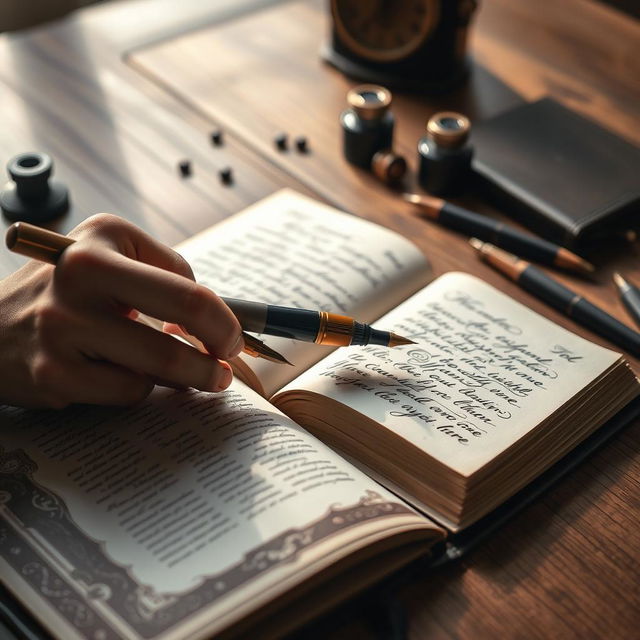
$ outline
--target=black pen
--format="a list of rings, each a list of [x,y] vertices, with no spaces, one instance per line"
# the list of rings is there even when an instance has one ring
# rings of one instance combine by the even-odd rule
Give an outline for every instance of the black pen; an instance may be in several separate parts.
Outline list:
[[[506,224],[435,197],[404,192],[403,198],[415,205],[430,219],[446,227],[494,244],[494,245],[540,263],[587,274],[593,273],[594,269],[593,265],[565,248],[532,235],[520,231]]]
[[[55,265],[62,254],[76,240],[46,229],[40,228],[25,222],[18,222],[8,227],[6,235],[6,245],[12,251],[40,261]],[[256,337],[243,332],[244,345],[243,352],[252,357],[264,359],[277,364],[291,364],[284,356],[267,345]],[[197,349],[206,352],[204,345],[195,337],[184,335],[180,336]],[[141,314],[139,318],[146,324],[160,330],[158,320]]]
[[[481,259],[512,280],[524,289],[587,328],[611,341],[636,356],[640,356],[640,334],[625,325],[609,314],[551,278],[539,269],[520,258],[488,243],[473,238],[469,241],[478,252]]]
[[[392,347],[409,344],[414,342],[392,332],[375,329],[367,324],[359,322],[350,317],[329,312],[286,307],[230,298],[220,297],[236,316],[245,331],[290,338],[294,340],[312,342],[320,345],[343,346],[371,344]],[[24,222],[18,222],[9,227],[6,237],[7,246],[10,250],[38,260],[55,264],[66,248],[76,241],[68,237]],[[286,362],[280,354],[270,349],[269,358],[281,358]],[[249,345],[259,352],[259,357],[265,357],[265,352],[260,350],[259,345]]]
[[[410,340],[392,332],[375,329],[367,324],[358,322],[351,317],[328,312],[280,306],[225,297],[221,297],[238,319],[244,330],[252,332],[288,338],[300,341],[312,342],[322,345],[338,346],[365,345],[371,344],[392,347],[415,343]]]
[[[640,324],[640,289],[626,281],[619,273],[614,273],[613,278],[614,282],[618,289],[622,300],[629,313],[633,318],[637,324]]]

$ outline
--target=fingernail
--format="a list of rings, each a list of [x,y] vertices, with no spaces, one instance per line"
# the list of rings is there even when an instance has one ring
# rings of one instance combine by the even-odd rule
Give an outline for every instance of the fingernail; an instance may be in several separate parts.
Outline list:
[[[220,363],[224,370],[219,378],[217,386],[215,390],[218,391],[223,391],[228,388],[232,380],[233,376],[231,366],[227,362],[221,361]]]
[[[236,342],[230,352],[228,357],[231,358],[235,357],[241,352],[244,347],[244,340],[242,334],[240,334]]]

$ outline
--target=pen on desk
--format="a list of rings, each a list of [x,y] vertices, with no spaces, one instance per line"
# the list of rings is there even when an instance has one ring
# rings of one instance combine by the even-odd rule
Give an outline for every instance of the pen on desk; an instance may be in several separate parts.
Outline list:
[[[620,274],[616,272],[613,275],[614,282],[619,291],[621,299],[628,311],[635,321],[636,323],[640,324],[640,289],[639,289],[625,280]]]
[[[524,289],[577,322],[621,347],[636,356],[640,356],[640,333],[633,330],[582,297],[553,279],[526,261],[488,243],[472,238],[469,242],[477,251],[481,259],[512,280]]]
[[[497,246],[537,262],[590,275],[595,270],[593,265],[565,248],[542,239],[525,233],[496,220],[448,202],[440,198],[412,193],[403,193],[403,199],[417,206],[430,219],[456,231],[490,242]]]
[[[236,316],[245,331],[290,338],[294,340],[312,342],[321,345],[342,346],[371,344],[392,347],[409,344],[414,342],[392,332],[375,329],[367,324],[358,322],[350,317],[328,312],[285,307],[224,297],[220,297]],[[55,264],[66,248],[75,241],[66,236],[22,222],[18,222],[8,228],[6,239],[9,250],[43,261]]]

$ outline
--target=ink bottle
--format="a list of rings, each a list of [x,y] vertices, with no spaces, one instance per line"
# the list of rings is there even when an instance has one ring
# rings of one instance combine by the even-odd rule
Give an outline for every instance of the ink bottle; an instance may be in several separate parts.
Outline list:
[[[53,159],[45,152],[25,152],[17,155],[10,159],[7,165],[7,170],[12,181],[6,184],[0,192],[0,208],[8,219],[16,221],[24,221],[36,224],[44,223],[67,212],[69,208],[69,190],[62,182],[51,178],[53,171]]]
[[[420,139],[418,143],[418,161],[419,165],[418,180],[421,186],[427,191],[435,195],[456,195],[463,192],[469,181],[473,148],[468,142],[471,127],[469,119],[463,115],[455,112],[438,112],[427,121],[427,135]]]
[[[356,166],[370,170],[373,157],[380,150],[391,149],[392,145],[394,123],[394,117],[389,109],[392,99],[390,91],[379,85],[360,85],[349,91],[347,95],[348,108],[341,113],[340,120],[343,131],[343,152],[347,161]]]

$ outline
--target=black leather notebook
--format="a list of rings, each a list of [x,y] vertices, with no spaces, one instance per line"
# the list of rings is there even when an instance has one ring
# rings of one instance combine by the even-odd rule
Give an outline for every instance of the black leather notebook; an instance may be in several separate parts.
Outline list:
[[[475,149],[473,168],[481,191],[506,214],[518,219],[545,238],[569,247],[585,249],[595,245],[612,234],[624,229],[640,211],[640,149],[548,97],[510,110],[475,126],[472,138]]]

